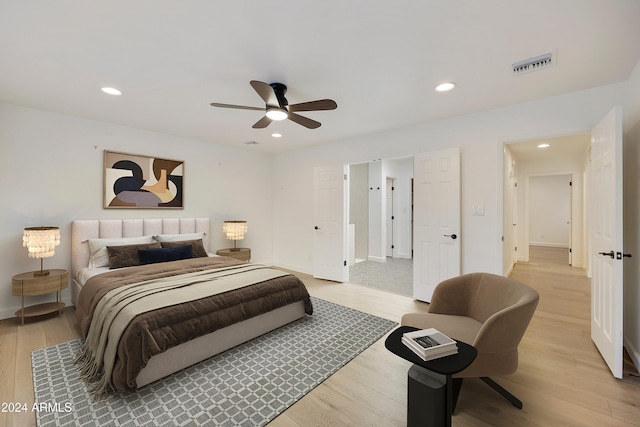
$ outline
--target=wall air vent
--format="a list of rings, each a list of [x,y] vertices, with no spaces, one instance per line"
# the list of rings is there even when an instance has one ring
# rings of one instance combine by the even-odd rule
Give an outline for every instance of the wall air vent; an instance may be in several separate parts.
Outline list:
[[[552,53],[548,53],[546,54],[524,60],[512,64],[513,75],[516,76],[547,68],[553,65],[554,59]]]

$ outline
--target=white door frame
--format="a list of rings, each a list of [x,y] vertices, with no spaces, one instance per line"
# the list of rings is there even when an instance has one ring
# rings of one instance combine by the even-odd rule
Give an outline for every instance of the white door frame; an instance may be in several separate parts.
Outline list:
[[[393,258],[397,256],[397,245],[395,245],[397,237],[397,222],[393,218],[397,217],[396,200],[393,188],[394,189],[397,184],[397,179],[390,176],[386,176],[385,183],[386,187],[385,202],[386,206],[385,221],[386,234],[385,239],[385,244],[387,255]]]
[[[496,153],[498,160],[499,176],[504,177],[499,180],[498,197],[498,206],[503,206],[497,212],[498,229],[502,230],[498,247],[499,252],[497,270],[503,272],[510,272],[512,267],[505,263],[505,250],[513,250],[513,248],[505,248],[504,237],[510,235],[504,227],[513,227],[511,220],[507,225],[504,211],[506,202],[504,192],[508,183],[504,174],[508,167],[505,163],[507,159],[504,154],[507,146],[524,142],[559,138],[571,135],[579,135],[590,134],[591,130],[577,129],[568,129],[555,133],[548,134],[542,133],[529,134],[520,138],[514,138],[498,144]],[[588,236],[586,216],[586,208],[588,204],[588,195],[586,190],[588,183],[587,170],[581,176],[582,186],[580,194],[583,198],[580,213],[573,208],[576,202],[572,202],[572,223],[571,244],[573,251],[572,262],[574,266],[587,269],[587,277],[591,277],[590,268],[590,263],[588,255],[590,242]],[[515,236],[519,247],[515,256],[517,261],[525,262],[529,260],[528,247],[529,243],[528,234],[528,223],[523,222],[517,224],[517,228],[521,230],[520,234],[527,233],[527,239]],[[547,174],[553,175],[572,174],[572,181],[574,185],[573,191],[577,190],[575,186],[578,174],[577,170],[559,170]],[[518,191],[525,199],[528,205],[528,196],[524,195],[526,182],[518,182]],[[576,248],[581,249],[580,258],[576,258]],[[528,215],[528,210],[523,206],[522,216]]]

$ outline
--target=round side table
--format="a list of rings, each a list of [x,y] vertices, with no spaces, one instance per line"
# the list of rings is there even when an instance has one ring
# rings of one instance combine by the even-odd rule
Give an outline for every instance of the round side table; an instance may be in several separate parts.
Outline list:
[[[226,256],[234,258],[243,261],[249,261],[251,257],[251,248],[228,248],[224,249],[216,250],[216,254],[222,256]]]
[[[16,312],[16,316],[21,317],[22,326],[24,323],[24,318],[38,316],[51,313],[58,311],[60,316],[65,305],[61,300],[61,291],[68,286],[68,272],[63,269],[50,269],[48,275],[38,275],[39,271],[35,271],[23,273],[13,276],[12,281],[12,294],[21,297],[21,309]],[[53,292],[57,292],[56,302],[40,304],[28,307],[25,307],[25,296],[35,296],[48,294]]]

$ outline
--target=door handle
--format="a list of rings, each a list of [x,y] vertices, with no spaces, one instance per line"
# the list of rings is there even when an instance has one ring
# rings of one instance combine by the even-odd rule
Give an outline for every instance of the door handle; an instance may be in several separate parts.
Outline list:
[[[620,260],[621,259],[625,257],[627,257],[631,258],[633,256],[630,254],[623,253],[619,252],[616,252],[616,259]]]
[[[613,260],[615,257],[615,255],[613,250],[609,251],[611,252],[599,252],[598,254],[605,256],[610,256]]]
[[[449,235],[444,235],[444,237],[449,237],[454,240],[457,239],[457,235],[456,234],[453,234]]]

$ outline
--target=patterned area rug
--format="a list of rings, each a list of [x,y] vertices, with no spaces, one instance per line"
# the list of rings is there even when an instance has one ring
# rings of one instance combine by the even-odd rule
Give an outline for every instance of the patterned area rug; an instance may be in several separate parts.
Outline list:
[[[266,424],[396,326],[394,322],[313,297],[314,315],[308,316],[142,388],[134,393],[118,393],[96,403],[92,401],[72,362],[83,341],[75,340],[32,352],[35,403],[43,406],[44,410],[37,412],[38,426],[93,426],[98,425],[121,426],[176,426],[180,425],[215,426],[256,426]]]

